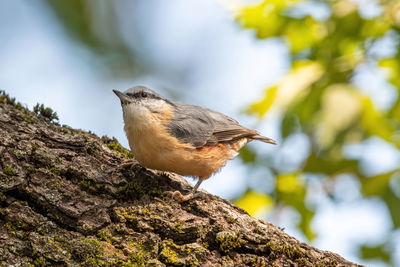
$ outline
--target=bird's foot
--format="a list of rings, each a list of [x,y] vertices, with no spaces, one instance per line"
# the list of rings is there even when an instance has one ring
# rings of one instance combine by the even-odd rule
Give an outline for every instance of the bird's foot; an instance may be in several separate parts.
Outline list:
[[[200,179],[198,181],[190,193],[184,196],[183,194],[178,191],[173,192],[171,191],[167,191],[166,193],[171,196],[172,196],[172,198],[181,203],[185,202],[192,199],[199,197],[201,194],[201,192],[197,192],[198,187],[199,187],[203,180],[203,179],[198,178]]]
[[[184,195],[179,191],[167,191],[164,193],[168,195],[171,197],[175,200],[181,203],[191,200],[200,196],[202,194],[199,192],[190,192],[189,194],[185,195]]]

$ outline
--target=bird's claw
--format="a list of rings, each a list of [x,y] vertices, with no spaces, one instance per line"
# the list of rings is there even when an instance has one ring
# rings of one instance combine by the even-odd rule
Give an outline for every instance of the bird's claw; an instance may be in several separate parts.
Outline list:
[[[191,200],[200,196],[199,192],[194,192],[196,193],[190,192],[190,193],[186,195],[181,195],[183,194],[179,191],[167,191],[164,193],[168,195],[171,197],[175,200],[181,203]]]

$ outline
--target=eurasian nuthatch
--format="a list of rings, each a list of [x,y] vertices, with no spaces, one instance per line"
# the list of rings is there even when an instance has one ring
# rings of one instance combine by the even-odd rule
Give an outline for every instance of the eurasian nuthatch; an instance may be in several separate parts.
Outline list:
[[[137,161],[143,166],[147,168],[171,172],[186,176],[199,178],[190,196],[183,197],[178,191],[173,195],[183,201],[191,199],[202,181],[208,178],[226,164],[227,160],[232,159],[244,145],[253,140],[257,140],[268,143],[277,144],[274,140],[260,135],[257,131],[243,127],[236,120],[215,111],[197,106],[169,101],[153,91],[143,86],[135,86],[123,92],[112,90],[120,98],[123,111],[124,127],[132,153]]]

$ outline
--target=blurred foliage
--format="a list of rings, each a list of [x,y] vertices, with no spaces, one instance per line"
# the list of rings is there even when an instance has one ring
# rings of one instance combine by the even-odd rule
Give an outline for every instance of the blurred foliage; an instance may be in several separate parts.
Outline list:
[[[309,154],[304,158],[302,163],[289,173],[283,172],[279,165],[270,169],[276,176],[275,190],[264,194],[271,198],[276,207],[286,206],[294,208],[301,217],[298,227],[310,241],[315,237],[311,224],[318,203],[307,202],[307,196],[313,193],[310,180],[317,178],[325,195],[335,201],[341,201],[340,194],[334,191],[339,176],[345,174],[357,180],[360,185],[360,193],[363,199],[378,199],[385,203],[391,217],[393,232],[400,228],[400,167],[389,172],[372,176],[362,168],[362,157],[354,158],[346,157],[345,150],[350,145],[363,144],[372,138],[383,140],[395,148],[400,149],[400,48],[399,44],[400,22],[400,2],[396,0],[381,0],[367,10],[350,0],[313,1],[299,0],[266,0],[265,2],[239,10],[237,20],[246,28],[253,29],[258,39],[280,38],[287,46],[290,53],[291,69],[281,81],[266,89],[265,97],[249,107],[248,112],[262,119],[269,111],[274,110],[273,114],[281,114],[280,142],[282,146],[289,137],[300,134],[307,136],[310,145]],[[370,66],[377,75],[383,75],[387,82],[387,86],[394,92],[392,104],[383,108],[355,82],[363,66]],[[360,245],[359,255],[365,259],[378,258],[388,263],[393,262],[393,247],[389,245],[392,240],[389,233],[386,240],[379,244],[372,245]],[[236,202],[244,209],[253,211],[262,208],[263,203],[259,201],[252,202],[244,201],[250,196],[246,194]],[[245,162],[250,162],[257,157],[248,147],[243,156]],[[383,88],[375,88],[378,92]]]
[[[137,62],[136,57],[133,52],[133,49],[127,45],[120,33],[120,26],[117,18],[118,14],[114,7],[114,2],[105,0],[44,0],[53,11],[63,25],[69,36],[74,40],[87,47],[90,51],[95,53],[95,56],[103,62],[102,66],[114,76],[132,76],[132,72],[139,73],[143,72],[143,62]]]
[[[370,247],[366,246],[362,246],[361,249],[361,256],[366,259],[369,259],[380,258],[384,261],[386,262],[390,262],[390,256],[386,249],[385,250],[384,246],[379,245],[377,246]]]
[[[255,216],[261,215],[268,210],[270,205],[272,204],[273,200],[267,195],[255,192],[251,190],[249,190],[238,200],[236,204],[240,206],[247,207],[247,211],[250,215]]]

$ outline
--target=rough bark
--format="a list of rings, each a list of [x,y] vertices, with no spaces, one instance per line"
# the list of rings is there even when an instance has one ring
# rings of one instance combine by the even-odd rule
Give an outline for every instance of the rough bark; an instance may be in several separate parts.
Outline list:
[[[137,164],[125,164],[130,156],[129,151],[122,148],[116,140],[105,137],[100,138],[93,134],[52,123],[45,117],[54,118],[44,112],[39,116],[16,103],[0,91],[0,265],[39,266],[144,266],[198,266],[356,266],[336,254],[319,250],[295,239],[270,223],[253,218],[244,211],[228,201],[204,192],[202,197],[180,204],[169,197],[163,192],[178,190],[187,193],[191,186],[182,178],[173,174],[164,174],[144,168]]]

